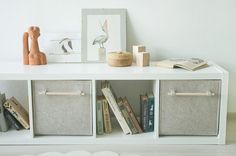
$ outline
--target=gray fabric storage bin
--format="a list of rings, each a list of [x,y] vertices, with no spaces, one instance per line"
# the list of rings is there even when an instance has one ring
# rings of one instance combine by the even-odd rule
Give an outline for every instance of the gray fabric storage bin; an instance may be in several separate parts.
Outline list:
[[[220,94],[220,90],[221,80],[163,80],[160,83],[160,106],[159,135],[195,135],[210,136],[214,136],[218,135],[219,112]]]
[[[33,107],[34,131],[35,135],[92,135],[92,108],[91,81],[52,81],[32,81]]]

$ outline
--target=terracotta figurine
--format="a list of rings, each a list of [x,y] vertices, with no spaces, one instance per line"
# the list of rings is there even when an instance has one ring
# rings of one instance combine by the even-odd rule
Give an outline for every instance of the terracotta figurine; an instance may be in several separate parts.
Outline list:
[[[39,27],[34,26],[30,26],[27,33],[26,31],[23,36],[23,63],[26,65],[43,65],[47,64],[46,57],[44,53],[39,50],[38,40],[37,40],[40,35],[40,31]],[[31,40],[30,49],[29,48],[28,39],[30,36]]]

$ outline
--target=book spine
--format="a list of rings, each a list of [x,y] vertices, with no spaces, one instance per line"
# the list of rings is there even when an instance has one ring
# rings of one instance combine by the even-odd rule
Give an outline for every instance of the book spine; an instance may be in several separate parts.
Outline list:
[[[144,132],[147,132],[148,122],[148,100],[146,95],[141,95],[140,98],[141,112],[141,126]]]
[[[29,123],[29,118],[28,114],[18,101],[13,97],[11,98],[4,103],[4,107],[18,120],[25,129],[29,129],[30,128]]]
[[[134,134],[138,133],[138,132],[133,123],[125,107],[124,106],[122,98],[119,98],[117,104],[118,102],[118,105],[127,123],[132,132],[132,134]]]
[[[119,123],[122,129],[125,134],[132,134],[132,133],[121,112],[118,107],[117,103],[114,96],[113,95],[110,89],[108,88],[102,88],[102,91],[108,102],[110,107]]]
[[[17,130],[21,130],[19,129],[23,128],[21,124],[20,124],[18,120],[16,120],[12,114],[7,110],[4,110],[4,114],[5,116],[13,127]]]
[[[102,109],[103,111],[102,106],[102,100],[98,99],[97,98],[96,109],[96,115],[97,129],[97,134],[100,135],[104,134],[103,117],[103,114]]]
[[[126,97],[123,99],[123,103],[126,109],[129,114],[134,125],[138,132],[138,133],[142,133],[143,132],[142,128],[141,128],[139,123],[131,106]]]
[[[106,99],[104,99],[102,100],[103,104],[103,112],[104,126],[105,133],[111,133],[112,131],[111,121],[109,109],[108,103]]]
[[[154,131],[154,95],[152,94],[148,94],[148,122],[147,131],[149,132]]]
[[[6,101],[5,94],[1,94],[0,92],[0,132],[3,131],[1,132],[6,132],[8,129],[8,124],[5,117],[4,113],[4,109],[3,105],[5,102]]]

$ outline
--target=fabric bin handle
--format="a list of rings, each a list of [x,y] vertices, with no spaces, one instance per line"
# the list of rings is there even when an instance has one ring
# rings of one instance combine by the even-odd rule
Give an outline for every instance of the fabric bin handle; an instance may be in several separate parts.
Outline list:
[[[184,92],[177,92],[174,90],[170,90],[168,93],[169,96],[215,96],[215,93],[214,93],[210,91],[202,92],[203,93],[198,93]]]
[[[49,92],[46,90],[42,90],[44,91],[39,91],[40,96],[41,95],[54,96],[85,96],[85,93],[83,91],[73,92]]]

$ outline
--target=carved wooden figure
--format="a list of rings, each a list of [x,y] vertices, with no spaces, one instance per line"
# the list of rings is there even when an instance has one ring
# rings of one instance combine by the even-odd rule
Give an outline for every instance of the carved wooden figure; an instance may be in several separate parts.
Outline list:
[[[26,31],[23,36],[23,63],[26,65],[42,65],[47,64],[46,57],[46,55],[42,52],[40,52],[38,42],[38,38],[40,35],[40,31],[39,27],[34,26],[30,26],[27,33]],[[31,40],[30,49],[29,48],[28,40],[29,36]]]

